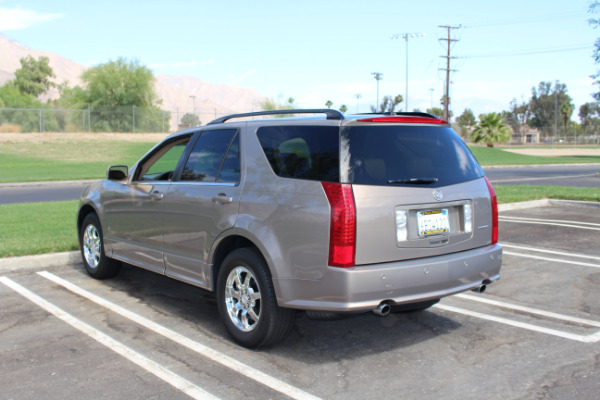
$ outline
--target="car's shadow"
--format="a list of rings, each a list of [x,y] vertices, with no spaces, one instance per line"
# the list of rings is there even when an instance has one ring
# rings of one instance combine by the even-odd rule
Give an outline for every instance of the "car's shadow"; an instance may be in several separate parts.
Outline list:
[[[269,348],[256,350],[310,364],[319,364],[330,361],[351,360],[412,346],[416,344],[437,338],[461,327],[460,323],[442,316],[435,309],[416,312],[392,313],[385,317],[378,316],[372,313],[355,314],[336,320],[311,320],[302,312],[298,312],[293,332],[282,342]],[[182,319],[196,326],[205,334],[216,339],[231,340],[220,321],[215,299],[212,293],[158,274],[125,264],[117,277],[102,282],[113,290],[125,293],[156,312],[170,318]],[[74,267],[85,274],[82,266]]]

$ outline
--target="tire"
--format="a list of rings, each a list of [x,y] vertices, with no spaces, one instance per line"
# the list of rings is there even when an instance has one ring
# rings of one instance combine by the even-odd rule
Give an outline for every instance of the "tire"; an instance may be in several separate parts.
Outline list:
[[[114,277],[119,273],[121,266],[121,262],[107,257],[104,250],[104,245],[102,229],[98,217],[95,213],[90,213],[84,219],[79,232],[79,239],[82,257],[85,268],[89,275],[97,279],[105,279]]]
[[[439,299],[430,300],[416,303],[403,304],[401,305],[395,305],[391,307],[391,312],[395,313],[410,312],[416,312],[425,310],[429,308],[438,303],[441,300]]]
[[[269,270],[262,256],[252,248],[240,248],[230,253],[224,260],[220,268],[217,281],[217,301],[220,317],[231,337],[239,344],[248,348],[263,347],[275,344],[286,338],[293,328],[296,310],[285,309],[278,306]]]

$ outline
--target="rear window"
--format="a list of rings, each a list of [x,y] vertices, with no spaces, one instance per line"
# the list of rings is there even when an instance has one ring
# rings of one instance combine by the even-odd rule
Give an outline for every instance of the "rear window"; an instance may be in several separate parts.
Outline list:
[[[275,174],[281,177],[322,181],[339,182],[339,127],[333,126],[269,126],[258,129],[257,135],[264,152]]]
[[[447,127],[387,125],[389,126],[365,126],[343,127],[341,133],[342,153],[341,180],[352,184],[418,186],[435,187],[449,185],[476,179],[485,174],[466,145],[452,129]]]

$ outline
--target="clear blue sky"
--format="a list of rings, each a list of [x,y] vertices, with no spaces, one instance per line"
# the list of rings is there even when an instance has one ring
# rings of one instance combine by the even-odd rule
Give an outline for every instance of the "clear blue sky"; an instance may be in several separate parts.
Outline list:
[[[479,0],[379,1],[311,1],[239,1],[122,1],[0,0],[0,33],[32,48],[53,52],[79,63],[90,66],[124,57],[138,60],[152,69],[155,74],[192,75],[212,84],[224,83],[252,88],[265,96],[283,100],[294,96],[299,107],[322,107],[330,99],[336,108],[345,103],[353,113],[357,108],[356,94],[360,94],[359,112],[367,112],[377,98],[377,86],[371,72],[384,73],[379,88],[380,97],[405,93],[406,65],[406,41],[390,39],[392,34],[421,33],[426,36],[409,39],[409,109],[438,106],[443,91],[446,42],[440,41],[447,33],[440,25],[461,26],[452,32],[452,57],[451,93],[454,115],[460,115],[467,106],[477,114],[508,109],[512,98],[529,100],[533,86],[542,81],[558,81],[565,83],[576,107],[593,100],[590,94],[598,90],[590,77],[600,66],[594,64],[592,57],[593,44],[600,32],[587,24],[589,0],[553,1],[524,0],[486,1]]]

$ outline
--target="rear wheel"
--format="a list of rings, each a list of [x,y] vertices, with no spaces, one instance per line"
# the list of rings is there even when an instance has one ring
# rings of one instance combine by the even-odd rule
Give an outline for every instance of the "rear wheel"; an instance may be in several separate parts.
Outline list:
[[[95,212],[87,215],[84,219],[80,229],[79,237],[81,252],[85,268],[89,275],[97,279],[104,279],[114,277],[120,270],[121,266],[121,262],[107,257],[104,251],[104,246],[102,230],[98,217]]]
[[[295,310],[281,308],[278,306],[269,270],[263,258],[255,250],[248,248],[242,248],[234,251],[227,256],[223,262],[220,269],[217,282],[217,300],[220,316],[228,332],[236,342],[246,347],[260,347],[274,344],[284,339],[290,332],[294,324]]]

